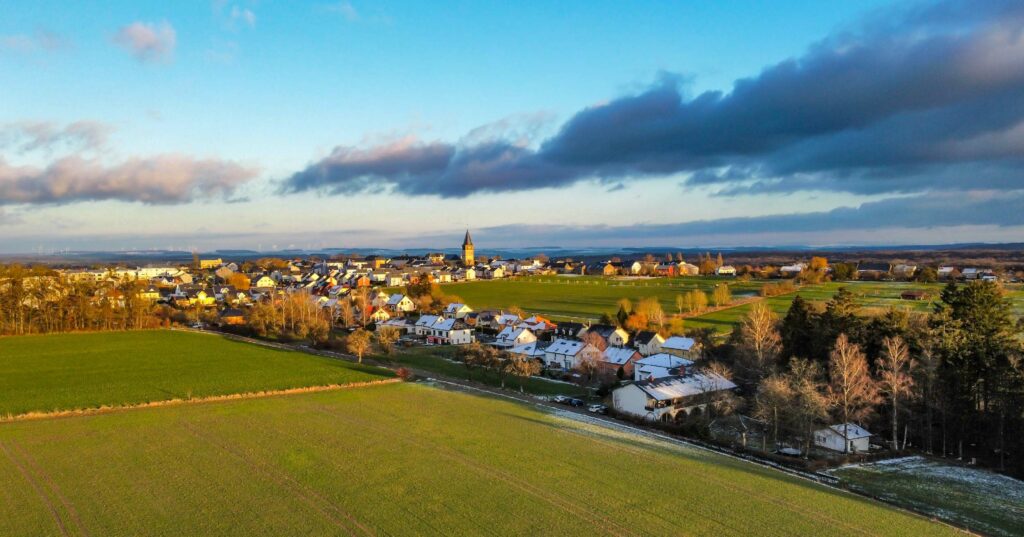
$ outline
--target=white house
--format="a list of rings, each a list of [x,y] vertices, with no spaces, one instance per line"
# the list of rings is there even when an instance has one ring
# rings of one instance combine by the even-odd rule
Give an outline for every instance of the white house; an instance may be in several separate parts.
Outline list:
[[[380,308],[381,309],[376,309],[371,313],[370,318],[371,322],[380,323],[389,320],[391,316],[386,309]]]
[[[402,294],[393,294],[389,297],[385,306],[389,311],[397,313],[406,313],[414,311],[416,307],[413,301],[408,297]]]
[[[806,269],[807,265],[804,263],[795,263],[797,264],[787,265],[780,267],[779,272],[784,275],[795,276],[800,274]]]
[[[257,288],[267,288],[265,289],[273,288],[277,286],[277,282],[273,279],[267,275],[263,275],[256,278],[252,280],[251,286]]]
[[[472,343],[474,340],[472,329],[462,321],[453,319],[441,319],[432,326],[427,336],[427,343],[450,345],[463,345]]]
[[[737,271],[736,272],[736,268],[730,265],[724,265],[717,268],[715,272],[717,276],[735,276]]]
[[[463,319],[465,316],[473,311],[468,305],[461,303],[451,303],[446,306],[444,310],[444,315],[458,319]]]
[[[385,327],[393,328],[399,331],[399,333],[404,333],[409,331],[413,327],[404,320],[405,319],[396,318],[395,319],[391,319],[377,325],[378,328]]]
[[[664,340],[660,347],[661,352],[674,355],[682,358],[691,359],[696,359],[698,349],[695,340],[691,338],[678,336],[672,336]]]
[[[852,453],[865,452],[869,450],[871,433],[865,429],[852,423],[837,424],[814,432],[814,441],[816,446],[840,452],[848,452]]]
[[[682,276],[694,276],[699,275],[699,267],[693,264],[682,262],[684,263],[679,263],[678,273]]]
[[[671,376],[684,375],[694,362],[677,356],[665,353],[659,353],[642,358],[634,362],[634,380],[638,381],[656,379]]]
[[[642,331],[637,333],[633,340],[633,344],[642,356],[647,356],[661,352],[661,348],[665,340],[661,335],[653,331]]]
[[[509,348],[536,341],[537,337],[527,327],[505,326],[497,336],[493,344],[497,347],[505,348]]]
[[[625,345],[629,340],[629,334],[622,328],[614,325],[596,324],[590,327],[587,331],[589,333],[594,333],[602,337],[605,341],[607,346],[615,346],[620,347]]]
[[[613,408],[619,412],[645,418],[652,421],[672,419],[681,412],[688,415],[696,409],[703,409],[716,395],[736,388],[735,384],[721,376],[713,373],[704,373],[682,376],[675,376],[652,380],[636,382],[613,391]]]
[[[432,326],[445,319],[443,317],[435,315],[423,315],[414,323],[413,330],[414,334],[418,336],[425,336],[429,334]]]
[[[546,367],[569,369],[574,369],[579,363],[588,358],[592,359],[599,360],[602,352],[592,345],[580,341],[561,339],[557,339],[545,349],[544,359],[543,359]]]

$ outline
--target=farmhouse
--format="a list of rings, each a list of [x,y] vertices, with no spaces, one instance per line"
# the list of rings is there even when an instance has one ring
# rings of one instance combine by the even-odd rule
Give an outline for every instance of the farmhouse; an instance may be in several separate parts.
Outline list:
[[[672,336],[663,341],[660,347],[661,352],[692,360],[698,358],[698,349],[695,340],[691,338],[678,336]]]
[[[653,331],[639,331],[633,339],[633,344],[642,356],[647,356],[661,352],[661,347],[665,340],[661,335]]]
[[[607,374],[616,375],[621,368],[623,375],[622,379],[632,377],[634,368],[634,362],[641,358],[640,353],[636,350],[632,348],[622,347],[608,347],[604,352],[600,361],[599,365]]]
[[[837,424],[814,432],[814,441],[816,446],[835,451],[856,453],[869,451],[871,433],[865,429],[852,423]]]
[[[688,415],[698,410],[703,410],[707,404],[726,392],[736,388],[735,384],[721,376],[713,373],[702,373],[683,376],[674,376],[653,380],[635,382],[613,391],[613,406],[616,411],[654,421],[674,419],[679,412]]]
[[[623,346],[629,341],[629,334],[622,328],[614,325],[598,324],[594,324],[585,332],[596,334],[603,338],[607,345],[619,347]]]
[[[636,361],[634,367],[634,380],[641,381],[673,376],[684,375],[693,364],[693,361],[669,354],[664,353],[661,353],[648,356]]]
[[[585,359],[590,359],[599,360],[602,352],[592,345],[580,341],[561,339],[557,339],[545,349],[544,359],[545,366],[550,368],[573,369],[581,362]]]

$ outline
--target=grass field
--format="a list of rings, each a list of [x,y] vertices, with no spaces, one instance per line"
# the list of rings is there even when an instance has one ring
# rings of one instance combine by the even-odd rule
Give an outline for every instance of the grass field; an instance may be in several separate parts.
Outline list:
[[[955,535],[952,529],[878,504],[732,459],[561,418],[522,404],[412,384],[397,384],[309,394],[133,410],[64,419],[0,424],[0,535],[133,535],[418,535],[422,534],[591,535]]]
[[[880,463],[842,467],[831,472],[855,489],[880,497],[898,501],[988,535],[1009,536],[1019,535],[1024,527],[1024,482],[983,470],[955,465],[921,457],[909,457]]]
[[[0,338],[0,416],[15,415],[35,411],[67,410],[259,391],[367,381],[392,375],[387,370],[360,366],[298,352],[285,351],[233,341],[220,336],[170,331],[141,331],[70,334]]]
[[[657,297],[666,313],[673,314],[677,312],[675,296],[693,289],[700,289],[709,293],[715,285],[724,281],[729,282],[734,298],[756,295],[766,281],[743,282],[732,278],[698,277],[636,279],[607,278],[599,276],[542,276],[517,279],[481,281],[444,285],[445,292],[459,297],[476,310],[518,306],[530,313],[542,314],[556,320],[596,321],[604,313],[615,313],[619,299],[626,298],[634,301],[651,296]],[[857,282],[832,282],[801,287],[798,294],[811,301],[827,301],[842,287],[848,287],[858,298],[858,303],[866,309],[902,308],[920,312],[931,311],[932,300],[911,301],[901,299],[899,295],[908,290],[925,290],[936,300],[944,283],[927,284],[914,282]],[[749,303],[686,319],[686,328],[712,328],[722,333],[730,332],[753,305]],[[1016,285],[1006,287],[1017,316],[1024,315],[1024,289]],[[795,294],[766,298],[771,309],[784,316]]]

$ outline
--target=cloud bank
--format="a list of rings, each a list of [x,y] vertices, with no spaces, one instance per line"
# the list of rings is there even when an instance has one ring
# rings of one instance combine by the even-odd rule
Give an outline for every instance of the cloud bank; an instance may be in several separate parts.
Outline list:
[[[114,37],[114,42],[131,53],[139,62],[148,63],[160,63],[169,61],[172,57],[176,44],[177,37],[174,29],[168,22],[152,23],[137,21],[121,28]]]
[[[328,156],[291,175],[283,183],[283,192],[317,191],[331,194],[388,190],[403,194],[458,198],[474,194],[563,187],[594,178],[610,185],[645,177],[685,173],[685,186],[713,185],[720,195],[814,190],[866,194],[970,190],[1015,190],[1024,185],[1024,3],[998,0],[982,4],[960,1],[920,4],[866,20],[861,27],[832,36],[810,47],[802,56],[771,65],[757,75],[735,81],[730,92],[709,91],[688,98],[678,76],[666,75],[645,91],[579,110],[552,136],[535,146],[499,137],[455,143],[409,139],[373,147],[336,147]]]
[[[232,162],[213,159],[196,159],[184,155],[168,154],[142,158],[133,158],[114,165],[105,165],[97,160],[75,155],[62,157],[41,168],[30,166],[13,166],[0,157],[0,205],[25,204],[61,204],[82,201],[111,200],[157,204],[171,204],[229,195],[241,184],[255,177],[259,170]]]

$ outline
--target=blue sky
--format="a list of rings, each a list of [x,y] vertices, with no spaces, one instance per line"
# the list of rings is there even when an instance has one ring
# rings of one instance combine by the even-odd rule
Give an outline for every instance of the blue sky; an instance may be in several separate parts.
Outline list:
[[[889,163],[837,164],[836,144],[872,153],[872,144],[855,138],[872,128],[880,149],[888,135],[901,140],[928,138],[913,129],[954,108],[980,107],[1023,87],[1011,78],[983,95],[975,90],[938,103],[931,95],[868,122],[829,123],[827,140],[819,130],[779,128],[762,132],[728,112],[695,131],[742,139],[746,132],[777,141],[754,151],[750,147],[718,147],[697,156],[703,136],[684,143],[686,129],[706,112],[692,103],[715,99],[706,91],[726,96],[715,108],[749,110],[732,91],[738,80],[757,78],[793,59],[822,79],[851,47],[884,52],[886,39],[909,51],[894,60],[876,55],[855,66],[858,78],[891,82],[865,85],[864,93],[917,95],[914,85],[885,62],[949,64],[940,57],[924,60],[913,48],[922,33],[961,44],[962,36],[978,38],[962,46],[1013,52],[1016,41],[991,41],[1019,22],[1011,3],[992,2],[1005,10],[957,18],[958,2],[890,4],[882,2],[0,2],[0,251],[145,247],[441,246],[476,228],[476,240],[517,247],[532,244],[611,245],[881,244],[895,242],[1005,241],[1023,237],[1019,221],[964,219],[963,221],[926,221],[938,214],[982,212],[995,199],[1022,200],[1013,124],[993,121],[967,134],[997,136],[1010,146],[997,157],[971,155],[955,162],[901,162],[908,153],[890,156]],[[807,83],[750,100],[759,124],[789,121],[801,109],[779,95],[800,96]],[[885,222],[870,211],[904,199],[921,217],[914,222]],[[648,103],[671,104],[675,125],[642,124]],[[873,115],[863,102],[824,100],[824,111],[847,106],[865,117]],[[950,187],[983,167],[992,176],[970,187]],[[818,224],[854,210],[842,229]],[[948,147],[949,140],[927,140],[929,148]],[[811,107],[829,88],[806,97]]]

